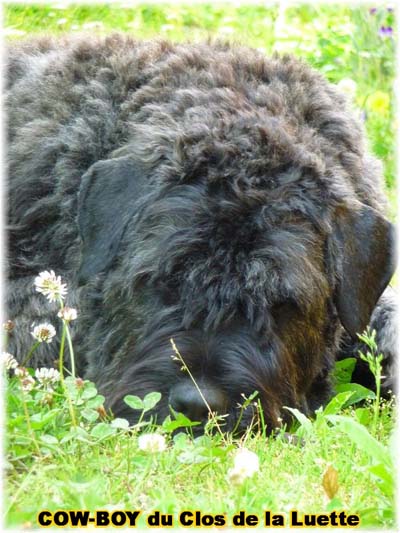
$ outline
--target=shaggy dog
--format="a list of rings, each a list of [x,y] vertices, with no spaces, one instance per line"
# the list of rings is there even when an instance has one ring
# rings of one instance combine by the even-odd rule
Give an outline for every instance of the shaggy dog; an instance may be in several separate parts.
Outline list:
[[[7,99],[9,136],[9,316],[17,323],[9,350],[23,358],[28,348],[28,328],[45,320],[54,321],[55,310],[32,287],[33,277],[50,268],[69,282],[69,302],[81,313],[73,331],[80,373],[95,381],[114,413],[134,421],[136,415],[123,401],[124,395],[160,391],[163,398],[156,411],[160,421],[169,413],[169,406],[195,420],[205,421],[208,409],[179,361],[174,361],[171,337],[212,409],[226,416],[226,429],[234,427],[244,398],[257,391],[267,425],[273,429],[286,414],[283,406],[297,407],[307,414],[326,401],[331,393],[330,373],[344,335],[355,336],[364,329],[393,272],[393,230],[386,218],[380,165],[366,151],[361,128],[338,91],[314,71],[293,57],[266,58],[258,51],[222,44],[174,45],[165,41],[141,42],[117,35],[106,38],[45,39],[17,44],[10,49]],[[54,344],[37,349],[34,364],[50,364],[57,353]],[[249,409],[241,420],[242,428],[250,423],[253,413]]]

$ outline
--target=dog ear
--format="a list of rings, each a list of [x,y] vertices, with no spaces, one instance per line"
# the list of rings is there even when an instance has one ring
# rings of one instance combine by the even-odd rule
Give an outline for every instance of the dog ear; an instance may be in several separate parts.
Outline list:
[[[89,278],[107,268],[115,256],[127,224],[137,209],[137,201],[145,192],[147,188],[148,178],[145,171],[128,156],[114,159],[99,161],[92,165],[82,178],[78,200],[78,225],[82,243],[80,267],[78,273],[78,281],[81,285]]]
[[[358,333],[362,333],[368,324],[373,310],[379,298],[391,279],[395,269],[395,231],[393,225],[375,210],[362,204],[358,210],[341,214],[334,233],[338,253],[341,260],[338,275],[338,284],[336,288],[335,301],[341,322],[349,334],[354,337]]]

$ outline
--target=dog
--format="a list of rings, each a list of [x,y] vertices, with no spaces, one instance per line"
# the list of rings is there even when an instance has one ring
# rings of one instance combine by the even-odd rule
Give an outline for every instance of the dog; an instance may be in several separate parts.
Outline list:
[[[304,63],[290,56],[266,58],[260,51],[227,44],[174,44],[164,41],[140,42],[122,35],[106,37],[43,38],[15,44],[9,50],[7,91],[9,184],[8,225],[9,245],[8,314],[16,324],[9,349],[22,358],[29,348],[27,331],[32,323],[54,320],[54,309],[31,286],[37,273],[51,268],[69,282],[68,304],[78,308],[79,318],[72,327],[79,374],[94,381],[113,412],[134,422],[137,414],[123,402],[124,395],[159,391],[163,396],[154,413],[161,422],[171,409],[205,424],[209,409],[225,417],[225,429],[250,426],[255,412],[240,407],[256,390],[266,425],[271,429],[288,420],[287,405],[309,415],[332,395],[331,372],[345,339],[354,339],[367,325],[378,301],[390,281],[394,268],[394,230],[386,216],[380,163],[365,150],[364,130],[337,89]],[[51,365],[57,354],[54,344],[42,344],[34,354],[34,365]],[[173,351],[172,338],[181,357]]]

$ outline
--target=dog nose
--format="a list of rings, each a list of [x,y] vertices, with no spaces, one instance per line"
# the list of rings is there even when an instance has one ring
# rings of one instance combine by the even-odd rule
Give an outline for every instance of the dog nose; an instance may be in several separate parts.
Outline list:
[[[207,421],[208,415],[210,410],[219,414],[223,414],[225,403],[225,397],[221,390],[214,385],[210,384],[203,384],[199,386],[201,393],[191,381],[185,381],[177,384],[171,389],[169,399],[172,409],[183,414],[192,421],[199,421],[203,422]]]

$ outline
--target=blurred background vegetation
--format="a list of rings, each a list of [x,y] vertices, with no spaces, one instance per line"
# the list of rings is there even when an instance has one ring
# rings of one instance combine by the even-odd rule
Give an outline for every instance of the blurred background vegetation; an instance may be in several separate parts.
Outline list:
[[[139,38],[163,37],[176,41],[205,39],[209,37],[238,42],[263,50],[268,54],[274,51],[293,53],[304,58],[348,94],[354,105],[355,111],[365,123],[372,151],[384,162],[385,175],[391,206],[390,216],[394,218],[395,202],[395,132],[396,128],[393,96],[395,68],[395,51],[394,32],[395,16],[393,6],[382,4],[376,5],[308,4],[292,6],[286,3],[251,5],[236,1],[228,3],[184,3],[134,4],[130,3],[96,4],[71,4],[63,3],[33,4],[9,3],[3,4],[4,31],[7,39],[20,39],[28,34],[39,33],[55,34],[81,32],[106,34],[115,31],[127,32]]]

